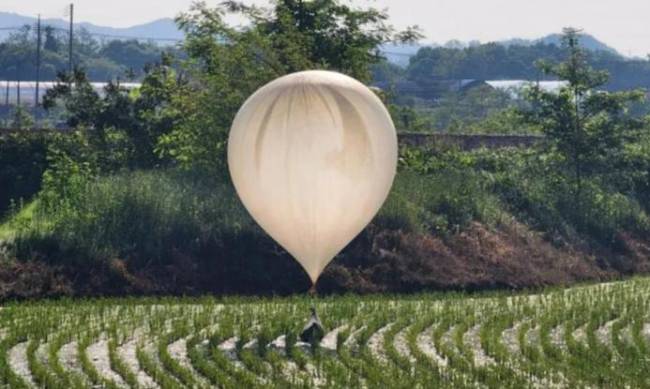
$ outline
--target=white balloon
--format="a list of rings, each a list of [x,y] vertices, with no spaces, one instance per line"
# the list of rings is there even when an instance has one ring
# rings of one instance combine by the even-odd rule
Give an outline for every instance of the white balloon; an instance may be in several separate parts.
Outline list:
[[[371,220],[384,202],[391,188],[397,166],[397,137],[390,115],[378,97],[360,82],[343,74],[326,71],[305,71],[278,78],[256,91],[243,105],[236,116],[229,135],[228,162],[231,176],[237,192],[248,211],[264,230],[299,262],[315,283],[325,267]]]

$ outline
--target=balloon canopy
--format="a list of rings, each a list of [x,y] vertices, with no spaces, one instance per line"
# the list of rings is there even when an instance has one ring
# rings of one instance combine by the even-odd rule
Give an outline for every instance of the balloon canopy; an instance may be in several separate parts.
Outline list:
[[[314,284],[328,263],[370,222],[385,200],[391,188],[397,165],[397,141],[395,129],[389,114],[379,98],[368,88],[356,80],[342,74],[326,71],[305,71],[278,78],[258,90],[246,101],[237,114],[231,128],[228,146],[228,163],[234,186],[245,207],[262,228],[300,263]]]

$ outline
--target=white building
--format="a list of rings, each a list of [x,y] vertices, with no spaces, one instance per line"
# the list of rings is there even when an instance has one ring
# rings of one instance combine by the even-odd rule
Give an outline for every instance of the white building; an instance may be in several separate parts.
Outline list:
[[[495,89],[504,91],[510,93],[512,97],[516,98],[521,96],[521,93],[526,89],[538,85],[540,89],[547,92],[558,93],[560,89],[568,85],[568,81],[540,81],[518,80],[490,80],[485,82]]]

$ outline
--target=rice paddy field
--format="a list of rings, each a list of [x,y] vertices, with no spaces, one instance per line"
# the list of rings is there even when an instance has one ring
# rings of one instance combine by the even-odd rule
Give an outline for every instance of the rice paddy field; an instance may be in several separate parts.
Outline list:
[[[429,294],[413,296],[349,296],[316,298],[205,298],[65,300],[7,304],[0,311],[0,379],[5,388],[87,388],[92,387],[131,388],[303,388],[308,387],[359,388],[503,388],[650,387],[650,279],[642,279],[529,294]],[[314,303],[327,331],[322,341],[310,345],[296,340]]]

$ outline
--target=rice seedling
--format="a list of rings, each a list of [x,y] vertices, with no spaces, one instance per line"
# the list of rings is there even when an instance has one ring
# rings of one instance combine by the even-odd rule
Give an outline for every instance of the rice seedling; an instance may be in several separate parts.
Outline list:
[[[7,304],[0,312],[0,384],[12,388],[46,387],[50,388],[119,387],[143,388],[152,383],[162,388],[222,388],[391,387],[399,388],[456,387],[462,388],[577,387],[648,387],[650,380],[644,372],[649,355],[650,327],[650,279],[640,278],[617,283],[550,290],[534,294],[491,293],[472,295],[445,293],[404,296],[330,296],[314,300],[306,297],[268,298],[231,297],[223,298],[139,298],[41,301]],[[297,337],[314,303],[328,332],[322,344],[302,344]]]

